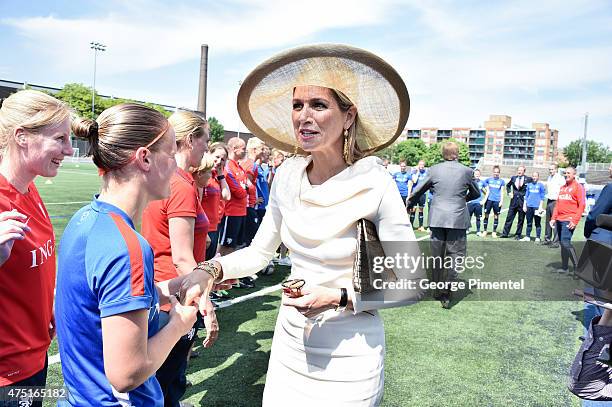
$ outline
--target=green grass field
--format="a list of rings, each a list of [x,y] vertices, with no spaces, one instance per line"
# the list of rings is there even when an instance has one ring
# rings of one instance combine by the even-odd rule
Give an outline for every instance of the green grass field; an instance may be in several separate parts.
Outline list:
[[[581,403],[565,387],[567,370],[579,345],[578,336],[582,334],[581,314],[582,304],[568,296],[569,301],[541,301],[542,290],[550,285],[569,292],[572,284],[570,277],[553,274],[549,271],[559,260],[559,251],[542,247],[534,243],[484,240],[470,233],[468,250],[485,250],[494,267],[489,270],[493,275],[511,277],[526,274],[543,285],[528,292],[522,301],[472,301],[479,296],[469,293],[449,310],[443,310],[436,301],[423,301],[415,306],[383,310],[387,345],[384,406],[576,406]],[[213,348],[206,350],[198,345],[199,357],[191,361],[187,378],[193,383],[184,398],[198,406],[255,406],[260,405],[275,322],[281,295],[278,291],[219,310],[218,315],[221,328],[219,339]],[[58,241],[71,215],[88,201],[99,188],[99,179],[94,166],[66,164],[50,185],[42,178],[36,182],[52,217]],[[259,277],[255,290],[232,290],[232,295],[239,296],[278,283],[286,277],[288,270],[279,270],[272,275]],[[61,363],[50,365],[48,385],[62,384]],[[582,237],[582,222],[575,234],[575,241]],[[58,354],[55,341],[48,355]],[[505,218],[505,211],[501,217],[499,233]],[[530,266],[519,266],[527,260]]]

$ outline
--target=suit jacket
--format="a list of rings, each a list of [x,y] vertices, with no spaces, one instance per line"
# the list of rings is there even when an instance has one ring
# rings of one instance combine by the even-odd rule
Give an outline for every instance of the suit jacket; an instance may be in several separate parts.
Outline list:
[[[428,223],[430,227],[435,227],[455,229],[467,229],[469,225],[469,215],[466,202],[480,197],[480,190],[473,178],[473,170],[456,161],[446,161],[431,167],[428,175],[423,182],[419,183],[408,199],[410,203],[416,202],[420,196],[430,189],[432,193],[432,199],[429,209]]]
[[[512,190],[512,198],[511,202],[514,202],[518,204],[522,207],[527,189],[527,185],[534,180],[530,177],[523,174],[523,183],[521,187],[517,188],[515,184],[518,177],[518,175],[514,175],[506,185],[506,190],[509,195]]]

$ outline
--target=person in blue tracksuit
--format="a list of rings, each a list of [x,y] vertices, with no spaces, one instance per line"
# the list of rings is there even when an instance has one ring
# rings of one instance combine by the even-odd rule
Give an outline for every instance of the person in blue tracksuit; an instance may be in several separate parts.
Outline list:
[[[400,171],[393,174],[392,176],[395,181],[403,201],[405,204],[409,193],[409,182],[411,182],[411,174],[407,172],[407,167],[405,161],[401,161],[399,165],[400,165]]]
[[[426,196],[424,193],[419,200],[410,208],[410,220],[411,224],[414,224],[415,219],[418,208],[418,211],[419,226],[418,230],[425,231],[423,224],[424,218],[424,208],[426,204]],[[417,167],[411,170],[411,180],[413,189],[427,177],[428,173],[427,169],[425,167],[425,160],[419,160]]]
[[[480,194],[477,198],[473,200],[468,202],[468,209],[471,225],[471,218],[473,214],[476,218],[476,234],[480,235],[481,222],[482,210],[482,201],[484,186],[484,181],[480,179],[481,173],[477,168],[474,172],[474,180],[478,186]]]
[[[539,172],[534,172],[532,176],[532,182],[528,183],[527,187],[523,209],[526,214],[526,218],[527,224],[525,237],[521,240],[526,241],[531,241],[531,234],[532,226],[535,219],[536,233],[535,241],[539,243],[541,234],[541,217],[540,215],[543,211],[543,204],[546,197],[546,188],[543,183],[539,181]]]
[[[488,226],[488,218],[492,209],[494,213],[493,237],[497,237],[497,229],[499,220],[499,216],[503,203],[505,181],[500,178],[500,167],[496,165],[493,169],[493,177],[487,178],[484,182],[484,186],[487,190],[486,194],[483,200],[485,212],[484,219],[484,230],[481,235],[486,238]]]

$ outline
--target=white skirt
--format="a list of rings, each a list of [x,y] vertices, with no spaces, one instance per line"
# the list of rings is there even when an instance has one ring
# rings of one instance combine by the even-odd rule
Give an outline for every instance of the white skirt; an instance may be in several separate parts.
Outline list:
[[[290,405],[315,407],[327,405],[340,406],[377,406],[381,403],[384,386],[384,365],[385,343],[383,323],[377,312],[353,314],[349,309],[341,313],[331,310],[325,312],[315,319],[308,319],[298,312],[295,308],[281,305],[275,328],[263,397],[263,406],[272,407]]]

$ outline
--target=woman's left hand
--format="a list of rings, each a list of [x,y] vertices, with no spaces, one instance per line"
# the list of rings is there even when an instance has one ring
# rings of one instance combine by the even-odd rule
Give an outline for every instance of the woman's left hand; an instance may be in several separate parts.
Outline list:
[[[294,294],[284,293],[282,300],[283,305],[295,307],[298,311],[308,318],[312,318],[327,310],[336,308],[340,300],[340,289],[336,289],[319,286],[303,286],[300,291],[301,295],[295,296]]]

